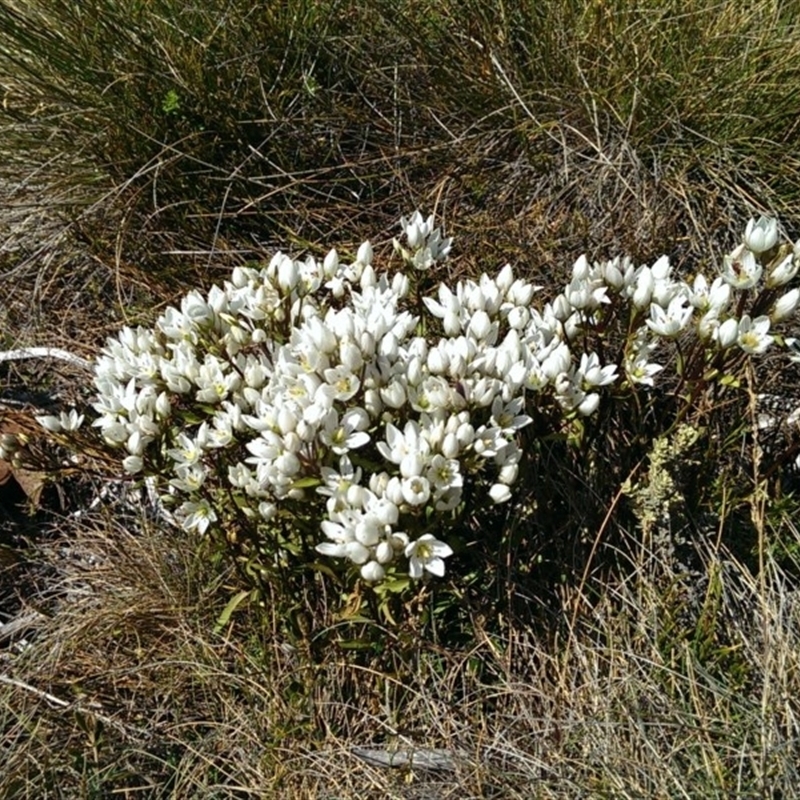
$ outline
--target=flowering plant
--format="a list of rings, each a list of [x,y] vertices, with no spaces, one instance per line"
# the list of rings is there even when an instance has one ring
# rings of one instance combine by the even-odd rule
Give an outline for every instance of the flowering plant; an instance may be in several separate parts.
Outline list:
[[[604,392],[649,392],[673,362],[682,382],[722,379],[732,355],[764,353],[776,339],[772,326],[793,315],[800,299],[799,289],[783,290],[800,269],[800,246],[778,246],[776,222],[751,219],[742,244],[725,257],[718,276],[676,277],[666,256],[639,268],[626,258],[596,264],[579,257],[563,291],[545,303],[533,303],[540,289],[505,266],[498,274],[423,293],[431,269],[450,254],[451,241],[418,212],[401,222],[405,243],[393,242],[403,267],[394,273],[376,271],[372,245],[366,241],[349,264],[333,250],[321,261],[276,254],[265,267],[238,266],[228,281],[203,295],[194,290],[160,316],[153,328],[126,328],[106,346],[96,363],[96,423],[106,443],[125,452],[123,466],[129,474],[155,476],[163,501],[186,531],[203,535],[215,526],[234,539],[246,528],[275,561],[309,550],[353,566],[367,583],[442,575],[453,550],[447,534],[467,501],[480,507],[510,500],[523,455],[519,432],[539,416],[562,432],[598,411]],[[78,418],[46,418],[46,427],[77,427]],[[672,361],[680,348],[692,355]]]

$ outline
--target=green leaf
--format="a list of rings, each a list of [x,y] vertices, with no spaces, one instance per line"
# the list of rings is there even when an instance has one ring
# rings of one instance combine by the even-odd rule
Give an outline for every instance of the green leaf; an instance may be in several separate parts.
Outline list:
[[[337,643],[342,649],[364,651],[375,649],[375,643],[367,639],[355,639],[353,640],[339,640]]]
[[[212,632],[217,636],[228,623],[233,613],[242,602],[252,594],[252,590],[242,590],[232,597],[226,605],[216,622]]]
[[[398,594],[406,590],[411,585],[411,579],[407,576],[386,580],[377,586],[375,588],[376,593],[381,594],[393,593]]]
[[[338,583],[341,582],[339,577],[330,566],[318,561],[308,563],[308,567],[312,570],[322,573],[326,575]]]
[[[297,480],[292,483],[292,489],[298,489],[309,488],[314,487],[321,484],[321,480],[317,477],[312,476],[308,476]]]

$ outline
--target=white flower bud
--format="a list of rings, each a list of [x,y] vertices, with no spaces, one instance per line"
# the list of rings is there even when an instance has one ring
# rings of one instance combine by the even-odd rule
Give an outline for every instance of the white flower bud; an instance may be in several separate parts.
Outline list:
[[[510,264],[506,264],[500,271],[495,280],[498,289],[504,294],[506,294],[514,282],[513,270]]]
[[[338,271],[339,265],[338,253],[335,249],[331,249],[326,256],[323,263],[323,273],[326,278],[331,278],[335,277]]]
[[[285,256],[279,263],[277,272],[278,284],[283,292],[287,294],[296,287],[299,280],[299,270],[297,262],[290,258]]]
[[[800,300],[800,289],[795,288],[781,296],[776,302],[770,315],[772,322],[778,322],[783,320],[794,314]]]
[[[443,456],[450,459],[458,458],[457,457],[460,451],[458,439],[455,433],[452,432],[445,434],[440,450]]]
[[[375,271],[371,264],[367,264],[362,272],[360,279],[360,285],[362,290],[366,290],[373,287],[377,284],[377,279]]]
[[[422,363],[420,357],[413,357],[410,361],[407,368],[407,377],[409,385],[417,387],[420,384],[423,378],[422,367]]]
[[[516,481],[518,475],[519,467],[517,463],[509,463],[501,467],[498,477],[498,481],[503,484],[510,486]]]
[[[241,267],[236,266],[233,271],[231,281],[235,288],[242,288],[248,284],[249,280],[248,272]]]
[[[445,313],[443,320],[443,325],[445,333],[449,336],[453,337],[459,335],[461,331],[461,325],[459,315],[456,311],[449,309]]]
[[[383,404],[379,390],[375,389],[367,389],[364,394],[364,407],[371,419],[377,419],[383,411]]]
[[[136,474],[142,471],[143,467],[143,461],[141,457],[133,455],[131,455],[123,459],[122,465],[125,471],[130,474]]]
[[[585,254],[582,254],[573,265],[572,276],[573,281],[577,281],[582,282],[588,279],[590,271],[590,266]]]
[[[398,273],[393,276],[391,287],[394,293],[401,299],[407,297],[409,290],[409,280],[406,274]]]
[[[369,480],[369,489],[377,496],[382,498],[385,494],[386,488],[391,477],[385,472],[371,474]]]
[[[472,335],[476,340],[485,339],[488,335],[491,329],[491,320],[488,314],[482,310],[477,310],[473,315],[468,327],[467,332]]]
[[[277,419],[277,424],[281,434],[286,434],[295,431],[298,422],[296,415],[285,405],[278,408]]]
[[[617,291],[621,290],[624,286],[624,278],[623,274],[614,261],[608,261],[603,268],[603,279],[606,284]]]
[[[406,227],[406,234],[409,246],[412,250],[416,250],[424,244],[425,238],[421,229],[421,226],[415,221],[411,221]]]
[[[402,381],[395,379],[388,385],[380,389],[379,397],[385,404],[391,408],[399,409],[406,401],[406,392]]]
[[[600,400],[600,395],[596,393],[590,393],[584,398],[578,406],[577,409],[580,414],[584,416],[589,416],[597,410]]]
[[[553,314],[558,321],[563,322],[568,319],[573,312],[573,306],[564,294],[560,294],[553,300],[552,307]]]
[[[374,335],[368,331],[364,331],[359,338],[358,346],[362,354],[368,357],[374,356],[376,349],[376,341]]]
[[[462,449],[470,446],[473,442],[475,438],[475,432],[474,428],[470,423],[466,422],[459,425],[456,434],[457,439]]]
[[[536,287],[524,280],[516,279],[508,291],[507,296],[507,300],[517,306],[527,306],[530,304],[534,294],[541,287]]]
[[[717,327],[714,335],[721,349],[726,349],[736,343],[738,335],[738,321],[734,318],[730,318]]]
[[[385,571],[382,565],[376,561],[369,561],[361,567],[360,573],[363,579],[371,583],[381,581],[385,576]]]
[[[361,265],[366,266],[371,264],[373,257],[373,249],[369,241],[366,241],[362,243],[357,252],[357,260]]]
[[[565,338],[569,341],[574,341],[579,336],[583,329],[583,324],[581,315],[579,312],[575,312],[567,319],[563,326]]]
[[[394,558],[394,549],[389,542],[383,541],[378,544],[376,548],[376,559],[381,564],[389,564]]]
[[[340,360],[342,365],[348,370],[353,373],[358,372],[363,365],[363,357],[360,348],[351,341],[342,341],[340,345]]]
[[[403,505],[404,499],[402,489],[402,484],[399,478],[393,477],[387,482],[384,497],[389,500],[397,506]]]
[[[399,350],[397,338],[393,332],[388,332],[382,337],[379,347],[379,355],[380,355],[392,361],[397,359]]]
[[[427,362],[429,372],[433,375],[441,375],[447,372],[449,365],[449,359],[446,352],[439,347],[434,347],[429,352]]]
[[[127,447],[128,451],[131,455],[140,456],[143,454],[145,447],[145,442],[140,431],[134,430],[129,437],[127,443]]]
[[[752,218],[748,221],[744,237],[744,244],[754,253],[759,254],[769,250],[777,243],[778,235],[778,226],[777,219],[761,216],[757,222]]]
[[[268,521],[272,520],[277,514],[277,509],[276,504],[265,501],[259,502],[258,511],[259,515],[265,520]]]
[[[508,501],[511,497],[511,492],[508,486],[501,483],[497,483],[492,486],[489,491],[489,495],[493,502],[499,504]]]
[[[632,298],[632,301],[635,307],[640,310],[646,310],[649,306],[652,296],[655,284],[652,272],[649,267],[643,267],[637,278],[636,284]]]
[[[516,330],[521,330],[525,328],[530,320],[530,313],[527,308],[520,306],[516,306],[509,311],[507,320],[510,327]]]
[[[707,340],[712,338],[715,334],[716,329],[719,327],[719,321],[716,310],[711,310],[704,314],[697,322],[697,333],[701,340]]]

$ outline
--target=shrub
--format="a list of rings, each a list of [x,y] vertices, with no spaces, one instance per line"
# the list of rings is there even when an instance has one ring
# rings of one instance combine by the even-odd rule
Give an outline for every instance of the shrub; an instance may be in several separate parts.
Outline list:
[[[238,547],[263,578],[275,578],[292,559],[331,572],[316,556],[334,559],[351,577],[399,591],[428,573],[441,578],[447,558],[472,546],[462,522],[486,517],[488,507],[509,501],[523,466],[522,505],[542,504],[531,467],[546,440],[557,440],[600,473],[593,489],[602,484],[603,441],[641,438],[631,457],[643,460],[655,435],[665,435],[687,421],[697,427],[690,444],[700,438],[697,410],[710,407],[744,380],[746,363],[782,340],[774,326],[795,314],[800,290],[786,288],[800,269],[800,246],[779,245],[776,220],[749,221],[742,243],[725,256],[717,277],[676,278],[666,257],[637,268],[627,258],[592,264],[579,257],[565,290],[540,306],[532,302],[540,288],[515,277],[512,268],[430,294],[432,269],[449,254],[451,241],[417,212],[401,222],[407,244],[393,243],[403,268],[395,273],[376,271],[371,243],[363,242],[353,263],[344,264],[333,250],[322,260],[297,261],[279,252],[267,265],[238,267],[224,286],[186,294],[179,308],[169,307],[153,328],[124,329],[106,347],[96,363],[96,423],[106,444],[125,451],[124,470],[153,480],[164,505],[187,532],[203,535],[215,530]],[[40,419],[52,431],[77,429],[81,421],[76,412]],[[480,536],[483,555],[497,553],[508,533]],[[625,489],[641,510],[641,492]],[[706,428],[704,440],[709,447],[715,437]],[[657,425],[646,422],[659,409]]]

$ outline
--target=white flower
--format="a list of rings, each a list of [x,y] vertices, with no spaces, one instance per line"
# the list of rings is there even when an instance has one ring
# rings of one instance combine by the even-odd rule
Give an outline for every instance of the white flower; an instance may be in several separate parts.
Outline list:
[[[731,253],[723,257],[723,266],[721,275],[724,280],[735,289],[743,290],[751,288],[757,284],[762,274],[762,267],[756,260],[753,252],[741,244]]]
[[[601,367],[599,359],[596,353],[587,354],[583,352],[578,369],[578,373],[583,376],[583,381],[586,385],[585,388],[599,387],[608,385],[612,383],[616,380],[616,374],[617,364],[612,364]]]
[[[217,515],[207,500],[204,498],[198,501],[187,501],[179,508],[179,514],[182,519],[182,524],[185,530],[190,531],[194,530],[203,535],[211,523],[217,520]]]
[[[343,456],[351,450],[357,449],[367,444],[370,440],[369,434],[363,430],[361,414],[353,413],[357,411],[364,413],[362,409],[354,409],[349,412],[340,420],[335,410],[331,409],[326,416],[322,428],[319,433],[319,440],[329,446],[334,453]]]
[[[713,311],[716,316],[727,307],[730,301],[732,287],[719,276],[709,285],[704,275],[698,274],[695,278],[690,291],[690,303],[701,312]]]
[[[181,491],[188,493],[197,492],[204,482],[207,476],[207,472],[202,465],[196,464],[189,467],[178,467],[175,472],[177,477],[170,480],[168,483]]]
[[[790,253],[769,271],[766,281],[767,288],[773,288],[785,285],[794,278],[800,267],[800,260],[795,259],[792,253]]]
[[[737,341],[742,350],[748,353],[755,354],[759,354],[765,352],[774,340],[774,337],[769,335],[770,321],[768,316],[762,316],[752,320],[748,315],[744,315],[740,321],[738,327],[738,334]]]
[[[678,295],[671,300],[666,310],[657,305],[650,305],[650,319],[646,321],[646,325],[655,333],[666,338],[673,338],[682,332],[687,327],[693,312],[692,305],[686,305],[687,301],[684,296]]]
[[[451,488],[463,486],[463,476],[461,475],[459,462],[454,458],[447,458],[445,455],[436,453],[431,459],[426,472],[426,477],[436,492],[440,492]],[[449,434],[445,437],[445,442],[449,441],[447,436],[451,436],[453,441],[455,441],[455,434]]]
[[[649,362],[647,354],[630,359],[626,359],[625,366],[626,375],[629,382],[632,384],[654,387],[654,376],[663,370],[663,366],[658,364]]]
[[[438,577],[443,577],[445,569],[444,558],[450,556],[453,552],[450,546],[440,541],[430,534],[424,534],[417,540],[408,544],[405,549],[405,555],[409,560],[409,575],[414,579],[421,578],[425,570]]]
[[[177,447],[168,450],[167,453],[178,465],[186,467],[194,465],[202,458],[203,452],[198,442],[182,432],[178,435],[176,443]]]
[[[84,420],[84,415],[78,413],[76,409],[72,408],[69,412],[61,412],[59,419],[60,419],[62,429],[66,432],[74,431],[81,427]]]
[[[505,433],[513,433],[528,425],[533,421],[530,416],[520,413],[523,409],[524,403],[524,398],[518,397],[513,400],[509,403],[505,403],[502,398],[498,396],[492,402],[492,408],[491,423],[502,430]]]
[[[417,209],[408,221],[405,217],[401,217],[400,224],[407,238],[408,243],[412,250],[416,250],[424,246],[425,242],[432,232],[434,219],[433,215],[429,216],[426,221],[421,214]]]
[[[430,496],[430,485],[427,478],[417,475],[413,475],[403,480],[401,484],[402,495],[405,502],[412,506],[417,506],[424,505],[428,500]]]
[[[40,426],[53,433],[57,433],[62,431],[62,426],[60,418],[52,415],[43,415],[35,417]]]
[[[763,216],[761,216],[757,222],[752,218],[748,221],[744,237],[744,244],[754,253],[759,254],[769,250],[777,243],[778,235],[778,224],[776,219]]]
[[[360,387],[360,379],[354,374],[344,364],[333,368],[329,368],[324,371],[324,375],[326,383],[333,388],[335,400],[346,401],[352,398],[358,391]]]

